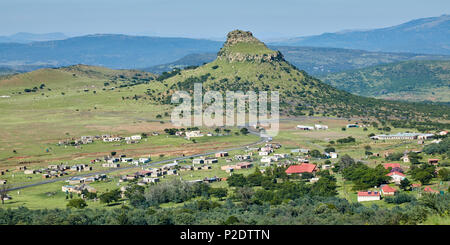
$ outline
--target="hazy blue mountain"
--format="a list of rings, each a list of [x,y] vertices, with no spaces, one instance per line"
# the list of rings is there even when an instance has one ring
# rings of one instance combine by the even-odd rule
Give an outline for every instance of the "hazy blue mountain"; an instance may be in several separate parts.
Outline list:
[[[45,41],[62,40],[68,38],[67,36],[62,33],[58,32],[41,34],[28,33],[24,32],[20,32],[9,36],[0,36],[0,43],[5,43],[3,42],[12,43],[28,43],[38,41]]]
[[[438,54],[450,54],[450,15],[441,15],[443,16],[418,19],[414,20],[395,26],[377,29],[358,31],[349,31],[333,33],[326,33],[319,35],[293,38],[271,44],[275,45],[302,46],[325,47],[331,47],[368,50],[373,51],[404,52]]]
[[[440,55],[426,55],[407,53],[368,52],[370,51],[331,48],[305,47],[274,46],[268,46],[272,49],[277,50],[284,54],[285,59],[298,68],[304,70],[310,74],[315,75],[322,75],[368,67],[376,65],[409,60],[450,60],[450,56]],[[217,53],[202,53],[200,54],[191,54],[173,62],[141,69],[149,72],[161,74],[163,72],[172,70],[175,68],[184,68],[190,66],[199,66],[212,61],[216,58]]]
[[[189,66],[198,66],[213,61],[223,42],[200,39],[151,37],[103,34],[101,35],[92,35],[70,38],[62,40],[26,43],[0,43],[0,66],[22,71],[30,71],[36,68],[65,66],[77,64],[84,64],[119,69],[141,69],[155,73],[160,73],[177,68],[183,68]],[[319,75],[361,68],[381,64],[409,60],[449,60],[450,56],[436,55],[425,55],[406,53],[375,52],[335,48],[312,47],[270,46],[270,48],[281,51],[284,55],[285,59],[300,69],[304,70],[313,75]]]
[[[164,72],[170,71],[176,68],[181,69],[191,66],[198,66],[211,62],[215,60],[217,56],[217,53],[199,53],[197,54],[190,54],[183,57],[173,62],[168,63],[140,69],[141,70],[153,73],[160,74]]]
[[[141,68],[171,62],[191,53],[216,52],[220,49],[222,42],[198,39],[150,37],[106,34],[97,34],[70,38],[63,40],[39,42],[34,42],[25,44],[15,43],[0,43],[0,66],[13,65],[35,65],[64,66],[76,64],[81,64],[101,66],[112,68]]]

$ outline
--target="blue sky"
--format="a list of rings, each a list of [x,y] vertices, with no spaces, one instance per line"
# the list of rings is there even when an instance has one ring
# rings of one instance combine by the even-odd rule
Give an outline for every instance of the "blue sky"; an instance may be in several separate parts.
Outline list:
[[[223,38],[228,31],[238,28],[251,31],[259,38],[268,40],[276,38],[311,35],[350,29],[367,29],[383,27],[399,24],[413,19],[450,14],[450,1],[446,0],[296,0],[228,0],[224,1],[202,0],[90,0],[0,0],[0,35],[8,35],[19,32],[47,33],[52,32],[61,32],[71,35],[78,35],[98,33],[118,33],[140,35],[172,36],[206,38]]]

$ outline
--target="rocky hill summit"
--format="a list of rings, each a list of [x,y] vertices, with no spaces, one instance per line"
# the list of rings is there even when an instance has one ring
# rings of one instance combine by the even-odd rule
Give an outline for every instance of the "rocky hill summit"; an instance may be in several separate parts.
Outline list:
[[[279,51],[275,51],[270,49],[262,42],[255,38],[251,32],[239,30],[235,30],[228,33],[226,42],[222,48],[218,53],[218,60],[225,60],[231,62],[254,62],[259,63],[266,62],[279,61],[284,60],[283,56]]]

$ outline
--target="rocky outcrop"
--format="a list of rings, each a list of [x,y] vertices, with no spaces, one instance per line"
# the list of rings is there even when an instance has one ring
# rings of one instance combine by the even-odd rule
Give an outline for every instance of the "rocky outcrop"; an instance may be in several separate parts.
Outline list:
[[[224,45],[224,47],[231,46],[237,43],[244,42],[253,42],[260,43],[260,41],[254,37],[252,33],[248,31],[236,30],[232,31],[227,34],[227,39]]]
[[[239,30],[235,30],[227,34],[227,39],[224,45],[218,54],[218,60],[226,60],[230,62],[244,62],[246,61],[251,62],[255,62],[259,63],[266,62],[279,61],[283,60],[283,55],[278,51],[274,51],[267,48],[264,43],[255,38],[251,32]],[[231,51],[231,47],[240,43],[247,43],[254,44],[256,49],[260,48],[262,52],[254,53],[243,52],[235,51]]]

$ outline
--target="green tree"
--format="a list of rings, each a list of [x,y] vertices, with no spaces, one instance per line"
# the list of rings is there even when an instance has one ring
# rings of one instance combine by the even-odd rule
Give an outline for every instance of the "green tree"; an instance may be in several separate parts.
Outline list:
[[[402,179],[404,180],[401,180],[400,184],[400,188],[405,191],[406,191],[410,190],[411,186],[411,185],[410,181],[406,178]]]
[[[249,131],[248,129],[244,127],[245,128],[240,129],[240,133],[244,135],[246,135],[250,132]]]
[[[102,203],[106,203],[108,205],[113,202],[115,202],[119,200],[121,196],[121,193],[119,189],[115,189],[104,193],[99,196],[100,200]]]
[[[247,184],[247,180],[245,176],[242,174],[232,174],[227,180],[229,186],[234,187],[242,187],[246,185]]]
[[[76,199],[72,199],[67,203],[67,207],[71,207],[79,209],[82,209],[86,207],[87,206],[88,206],[84,200],[80,198],[74,198]]]
[[[210,188],[209,190],[209,194],[220,199],[221,200],[225,197],[227,196],[228,192],[226,188]]]
[[[439,170],[438,173],[439,179],[440,177],[442,181],[449,181],[450,179],[450,170],[446,169],[447,168],[443,168]]]

